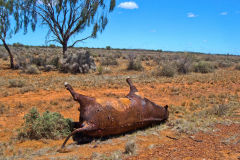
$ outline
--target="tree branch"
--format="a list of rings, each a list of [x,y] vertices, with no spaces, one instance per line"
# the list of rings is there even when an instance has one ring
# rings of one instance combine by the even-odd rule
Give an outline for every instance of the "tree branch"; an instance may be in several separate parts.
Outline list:
[[[89,36],[80,40],[75,41],[70,47],[69,45],[69,48],[73,47],[78,43],[82,41],[86,40],[93,37],[92,35],[90,36]]]

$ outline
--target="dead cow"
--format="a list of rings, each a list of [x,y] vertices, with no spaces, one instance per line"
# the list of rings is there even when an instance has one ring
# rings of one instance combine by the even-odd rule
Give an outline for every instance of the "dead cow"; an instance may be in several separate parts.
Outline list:
[[[80,106],[79,110],[80,112],[80,116],[78,124],[78,128],[73,131],[65,140],[61,148],[63,148],[70,137],[77,133],[82,133],[87,136],[94,137],[99,137],[111,135],[116,135],[148,126],[154,123],[160,122],[167,119],[169,114],[168,110],[168,106],[162,107],[141,96],[138,92],[137,88],[133,84],[129,78],[126,80],[130,87],[130,91],[126,97],[107,101],[100,101],[102,100],[91,97],[86,96],[75,92],[73,88],[69,84],[65,82],[66,89],[70,92],[74,99],[74,100],[79,102]]]

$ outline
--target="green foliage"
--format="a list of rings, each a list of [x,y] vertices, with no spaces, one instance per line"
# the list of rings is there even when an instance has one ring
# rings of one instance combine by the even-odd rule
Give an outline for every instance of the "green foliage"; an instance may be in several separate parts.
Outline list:
[[[13,47],[24,47],[24,44],[19,43],[17,42],[18,43],[13,43]]]
[[[103,58],[102,58],[100,62],[101,65],[105,66],[114,65],[118,65],[117,59],[112,56],[108,56]]]
[[[25,73],[32,74],[39,74],[40,72],[37,66],[35,65],[28,65],[24,71]]]
[[[228,61],[222,61],[218,63],[218,67],[223,68],[227,68],[232,66],[232,62]]]
[[[15,87],[20,88],[21,88],[25,86],[25,81],[21,80],[13,79],[11,79],[7,82],[9,82],[9,87],[12,88],[17,88]]]
[[[46,62],[46,59],[44,57],[36,56],[31,56],[30,59],[30,64],[33,64],[37,66],[45,66]]]
[[[8,110],[9,112],[9,107],[5,106],[4,104],[0,103],[0,115],[6,113]]]
[[[104,70],[102,66],[100,65],[101,66],[97,67],[97,72],[100,76],[101,75],[103,74],[103,70]]]
[[[55,57],[51,57],[49,64],[50,65],[54,65],[52,66],[58,67],[59,57],[57,56],[53,56]]]
[[[108,50],[111,50],[111,46],[106,46],[107,51]]]
[[[49,30],[47,37],[53,37],[53,39],[48,41],[53,41],[58,43],[62,45],[63,49],[63,55],[67,50],[69,41],[73,36],[78,34],[82,32],[87,28],[91,29],[92,33],[88,36],[84,38],[74,41],[72,45],[69,45],[72,47],[78,43],[85,40],[89,38],[96,38],[98,32],[103,32],[108,22],[108,18],[107,13],[114,10],[116,4],[116,0],[106,1],[108,0],[92,0],[82,1],[70,0],[58,1],[54,0],[42,1],[41,2],[34,0],[29,1],[23,1],[24,8],[28,9],[23,11],[31,16],[29,20],[33,21],[33,25],[36,25],[37,20],[41,19],[43,23],[48,26]]]
[[[240,71],[240,64],[239,64],[235,66],[235,69]]]
[[[107,67],[103,67],[101,64],[98,68],[97,66],[97,73],[100,75],[108,73],[111,73],[111,70]]]
[[[144,69],[140,60],[141,59],[138,59],[134,56],[133,55],[129,55],[129,60],[127,70],[131,70],[140,71],[144,70]]]
[[[136,151],[136,142],[133,140],[128,141],[125,145],[125,152],[123,153],[133,155]]]
[[[50,44],[49,47],[52,48],[56,48],[57,46],[53,44]]]
[[[191,54],[188,54],[184,55],[179,61],[178,59],[176,66],[177,64],[177,69],[178,73],[185,74],[186,74],[192,71],[193,56]]]
[[[24,13],[21,7],[21,2],[23,1],[5,0],[1,0],[0,7],[0,39],[2,42],[9,55],[10,59],[10,64],[12,69],[15,69],[14,61],[14,57],[11,51],[6,42],[7,37],[8,38],[11,38],[13,34],[16,34],[23,26],[24,28],[24,33],[26,33],[28,24],[30,21],[26,20],[28,19],[28,15]]]
[[[23,127],[18,130],[18,139],[39,139],[43,138],[50,139],[58,139],[66,136],[70,133],[71,127],[71,120],[69,119],[65,119],[60,113],[52,112],[47,111],[40,115],[36,108],[32,108],[24,117],[25,123],[24,121]]]
[[[213,68],[214,69],[212,65],[211,64],[204,61],[201,61],[197,63],[194,65],[194,70],[195,72],[204,73],[208,73],[213,72]]]
[[[176,70],[173,65],[169,64],[166,64],[161,67],[156,67],[158,68],[154,70],[152,74],[155,76],[159,76],[172,77],[175,75],[176,71]]]

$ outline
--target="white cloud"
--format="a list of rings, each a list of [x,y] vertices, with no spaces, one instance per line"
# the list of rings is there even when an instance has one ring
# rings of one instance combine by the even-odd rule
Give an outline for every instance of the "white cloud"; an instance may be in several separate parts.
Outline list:
[[[123,2],[118,5],[118,8],[131,9],[138,9],[139,8],[137,4],[135,2],[131,1],[127,2]]]
[[[194,14],[195,13],[189,12],[187,15],[188,18],[194,18],[198,16]]]
[[[222,16],[227,15],[228,15],[228,12],[221,12],[220,15],[224,15]]]

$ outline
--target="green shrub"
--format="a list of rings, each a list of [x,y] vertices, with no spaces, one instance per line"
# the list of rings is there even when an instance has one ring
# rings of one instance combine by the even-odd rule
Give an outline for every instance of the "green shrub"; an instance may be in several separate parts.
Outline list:
[[[239,64],[235,66],[235,69],[240,71],[240,64]]]
[[[125,152],[123,153],[133,155],[136,151],[136,142],[133,140],[128,141],[125,145]]]
[[[30,59],[30,64],[34,64],[38,66],[45,66],[46,64],[46,59],[42,57],[40,57],[32,56]]]
[[[24,44],[22,44],[18,42],[17,43],[13,43],[13,47],[24,47]]]
[[[47,111],[42,114],[42,117],[39,113],[36,108],[32,108],[24,117],[25,123],[24,121],[23,127],[18,130],[18,139],[39,139],[43,138],[50,139],[58,139],[66,136],[70,133],[71,129],[71,120],[69,119],[65,119],[60,113],[52,112]]]
[[[106,49],[109,50],[111,49],[111,46],[106,46]]]
[[[161,67],[158,67],[153,73],[154,76],[160,76],[173,77],[175,75],[176,71],[173,65],[169,64],[166,64]]]
[[[59,57],[57,56],[53,56],[50,60],[49,65],[54,65],[52,66],[58,67]]]
[[[111,72],[110,68],[106,67],[104,67],[100,65],[101,66],[97,67],[97,74],[102,75],[102,74],[111,73]]]
[[[37,66],[35,65],[29,65],[29,67],[28,65],[24,71],[25,73],[32,74],[39,74],[40,72]]]
[[[0,52],[0,58],[3,58],[8,56],[6,53],[2,52]]]
[[[192,67],[193,59],[192,55],[185,55],[184,57],[177,61],[177,65],[176,63],[178,73],[185,74],[186,74],[192,71]]]
[[[118,65],[118,63],[116,59],[117,58],[111,57],[113,56],[107,56],[109,57],[102,58],[100,62],[101,65],[105,66],[114,65]]]
[[[49,47],[52,48],[56,48],[57,46],[53,44],[50,44]]]
[[[9,87],[12,88],[21,88],[25,86],[25,81],[21,80],[13,79],[8,80],[9,83]]]
[[[8,110],[9,112],[9,107],[6,107],[4,104],[0,103],[0,115],[6,113]]]
[[[140,60],[138,59],[136,59],[136,57],[132,55],[131,56],[130,54],[129,59],[127,70],[131,70],[140,71],[144,70],[144,69]]]
[[[208,73],[213,72],[213,66],[211,64],[204,61],[201,61],[197,63],[194,65],[194,72],[204,73]]]
[[[227,68],[232,66],[232,63],[228,61],[222,61],[218,63],[218,67],[223,68]]]

